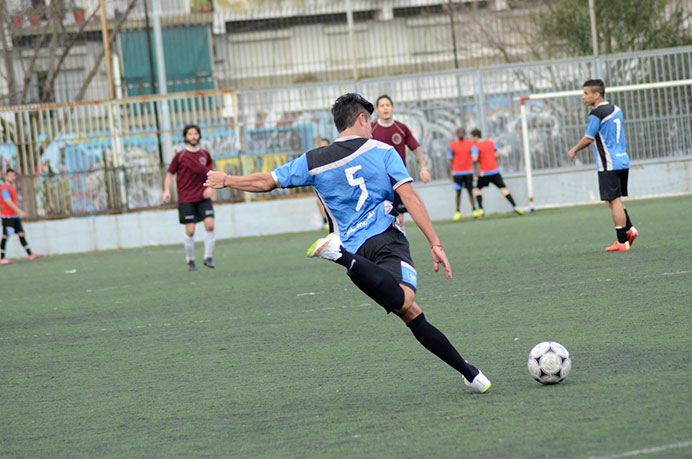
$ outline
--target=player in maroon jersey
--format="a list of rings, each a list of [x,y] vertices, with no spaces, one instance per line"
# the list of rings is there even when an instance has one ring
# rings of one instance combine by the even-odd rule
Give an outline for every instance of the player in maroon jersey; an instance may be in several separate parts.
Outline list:
[[[214,214],[212,200],[216,198],[215,190],[203,186],[208,171],[213,169],[213,162],[209,152],[199,147],[201,136],[201,130],[197,125],[189,124],[184,127],[183,136],[186,146],[183,150],[177,153],[169,165],[165,179],[165,189],[163,195],[163,202],[169,202],[171,198],[170,190],[174,174],[177,175],[176,182],[178,193],[179,222],[185,225],[184,247],[189,271],[196,271],[194,248],[195,223],[203,221],[206,231],[204,239],[204,265],[211,269],[215,267],[212,260],[212,255],[215,242],[214,223]]]
[[[386,143],[394,147],[406,166],[406,156],[405,151],[406,145],[413,152],[420,166],[420,177],[424,184],[430,182],[430,174],[426,166],[425,158],[419,144],[408,127],[404,124],[393,119],[394,107],[392,100],[388,95],[380,95],[376,102],[376,111],[378,115],[378,120],[372,124],[372,138]],[[399,225],[403,228],[403,212],[407,211],[395,193],[395,201],[394,205],[399,213],[398,218]]]

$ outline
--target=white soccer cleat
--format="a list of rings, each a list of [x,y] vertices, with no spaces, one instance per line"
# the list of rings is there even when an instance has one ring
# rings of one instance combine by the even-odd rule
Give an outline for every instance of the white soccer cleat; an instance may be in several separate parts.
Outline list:
[[[341,249],[341,242],[338,235],[331,233],[324,238],[320,238],[307,249],[306,254],[309,257],[317,257],[333,261],[337,260],[342,256]]]
[[[471,383],[465,378],[463,378],[465,385],[470,388],[474,391],[478,393],[486,393],[491,387],[491,383],[487,377],[479,370],[478,374],[476,376]]]

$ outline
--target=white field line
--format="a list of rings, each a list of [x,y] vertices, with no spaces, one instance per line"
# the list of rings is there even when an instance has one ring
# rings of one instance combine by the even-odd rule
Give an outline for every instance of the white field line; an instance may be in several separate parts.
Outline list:
[[[653,454],[672,449],[684,448],[692,446],[692,440],[686,441],[648,448],[630,451],[612,455],[604,456],[593,456],[589,459],[614,459],[618,458],[639,456],[642,455]]]

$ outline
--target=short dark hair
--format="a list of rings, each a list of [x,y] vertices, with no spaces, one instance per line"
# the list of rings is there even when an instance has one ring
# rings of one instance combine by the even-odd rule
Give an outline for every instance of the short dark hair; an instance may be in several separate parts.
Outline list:
[[[360,95],[355,93],[348,93],[339,97],[332,106],[332,113],[337,131],[341,132],[354,125],[359,115],[362,113],[372,114],[374,109],[372,104]]]
[[[12,169],[13,168],[8,168],[7,170],[6,168],[5,174],[12,172],[16,174],[17,173],[16,170]]]
[[[475,129],[471,131],[471,136],[472,136],[480,138],[482,137],[481,131],[479,129]]]
[[[195,124],[189,124],[185,125],[182,132],[183,134],[183,139],[186,143],[186,139],[187,132],[191,129],[196,129],[198,133],[201,140],[202,137],[201,130],[199,126]]]
[[[583,86],[585,87],[589,87],[594,91],[600,93],[602,97],[605,97],[605,83],[600,79],[592,79],[586,81]]]
[[[376,103],[375,106],[378,106],[381,99],[386,99],[391,103],[389,104],[394,105],[392,100],[391,97],[385,94],[382,95],[381,95],[376,99]]]

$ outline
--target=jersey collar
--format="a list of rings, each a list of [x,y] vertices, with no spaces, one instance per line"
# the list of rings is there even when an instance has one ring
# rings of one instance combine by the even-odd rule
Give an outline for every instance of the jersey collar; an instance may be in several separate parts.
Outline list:
[[[186,145],[185,148],[187,151],[192,152],[197,152],[201,150],[201,146],[200,148],[198,144],[196,147],[189,146],[191,145]]]
[[[392,121],[390,123],[386,124],[381,121],[381,119],[378,119],[376,123],[383,127],[389,127],[393,125],[394,125],[395,122],[393,118]]]

